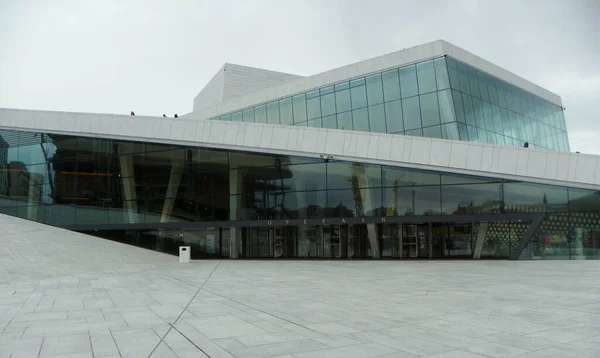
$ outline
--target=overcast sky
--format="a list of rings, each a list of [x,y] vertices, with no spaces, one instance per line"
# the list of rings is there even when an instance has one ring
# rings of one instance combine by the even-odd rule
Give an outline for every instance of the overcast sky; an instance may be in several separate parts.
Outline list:
[[[572,150],[600,154],[600,116],[597,109],[600,103],[600,0],[529,0],[525,1],[425,0],[414,1],[394,0],[238,0],[175,0],[0,0],[0,107],[110,113],[128,113],[132,110],[143,115],[182,114],[192,111],[193,99],[224,62],[234,63],[304,75],[309,75],[376,56],[438,39],[444,39],[560,95],[563,99]]]

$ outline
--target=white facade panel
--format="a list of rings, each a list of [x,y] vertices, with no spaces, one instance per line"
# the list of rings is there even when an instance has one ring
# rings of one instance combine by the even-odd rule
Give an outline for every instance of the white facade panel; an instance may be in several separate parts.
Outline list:
[[[442,141],[432,140],[430,150],[429,164],[444,167],[448,167],[450,164],[450,157],[451,153],[447,149],[447,145]]]
[[[318,158],[324,154],[332,155],[326,151],[331,140],[342,150],[333,157],[338,160],[445,171],[454,173],[497,177],[507,179],[594,189],[600,189],[597,176],[599,168],[598,156],[564,153],[559,154],[526,148],[508,149],[507,153],[517,150],[515,166],[509,165],[515,154],[508,154],[511,160],[504,160],[505,147],[455,141],[388,134],[373,134],[355,131],[325,130],[303,127],[211,121],[188,121],[181,118],[137,117],[118,115],[90,115],[74,113],[6,110],[0,109],[0,128],[36,132],[40,131],[41,124],[45,121],[50,133],[100,138],[239,150],[261,153],[282,154]],[[450,153],[447,167],[437,154],[445,150]],[[289,139],[285,149],[281,148],[282,142],[272,139],[275,134]],[[184,131],[182,140],[175,139],[180,135],[171,136],[171,132],[177,133],[180,126],[191,129]],[[492,163],[499,148],[500,154],[499,165],[495,169]],[[389,144],[389,155],[385,154],[387,145],[382,145],[386,140]],[[18,121],[25,116],[36,120]],[[557,169],[556,174],[552,174],[555,161]]]
[[[546,166],[544,176],[550,179],[556,179],[557,168],[558,166],[559,153],[555,152],[548,152],[546,158]]]
[[[495,172],[504,172],[512,174],[515,174],[516,170],[516,164],[518,160],[518,156],[519,154],[518,149],[512,148],[501,148],[499,157],[497,158],[498,162],[497,168],[496,168]]]

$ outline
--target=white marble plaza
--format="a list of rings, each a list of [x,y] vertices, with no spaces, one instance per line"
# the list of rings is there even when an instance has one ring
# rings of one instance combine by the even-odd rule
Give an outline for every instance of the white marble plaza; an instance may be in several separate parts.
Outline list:
[[[7,216],[0,216],[0,357],[228,357],[524,357],[600,357],[600,261],[542,261],[538,262],[490,261],[197,261],[181,265],[175,257],[45,226]]]

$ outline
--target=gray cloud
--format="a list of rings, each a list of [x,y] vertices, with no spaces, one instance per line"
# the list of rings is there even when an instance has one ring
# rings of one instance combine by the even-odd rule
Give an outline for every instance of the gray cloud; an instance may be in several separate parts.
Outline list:
[[[600,154],[598,115],[595,106],[600,100],[600,67],[597,60],[600,54],[600,2],[593,0],[560,1],[556,0],[505,1],[501,2],[468,0],[452,1],[423,0],[418,2],[377,0],[287,1],[158,1],[86,1],[0,0],[0,107],[9,107],[94,112],[127,113],[132,109],[141,114],[184,113],[191,111],[193,98],[225,61],[305,75],[311,74],[437,39],[445,39],[560,95],[565,106],[572,150]]]

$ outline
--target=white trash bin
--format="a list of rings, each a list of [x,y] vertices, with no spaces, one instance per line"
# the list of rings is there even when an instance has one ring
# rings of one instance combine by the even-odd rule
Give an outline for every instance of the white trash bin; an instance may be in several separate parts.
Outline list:
[[[182,263],[188,263],[190,262],[191,252],[191,247],[189,246],[180,246],[179,249],[179,262]]]

